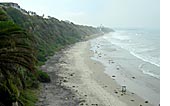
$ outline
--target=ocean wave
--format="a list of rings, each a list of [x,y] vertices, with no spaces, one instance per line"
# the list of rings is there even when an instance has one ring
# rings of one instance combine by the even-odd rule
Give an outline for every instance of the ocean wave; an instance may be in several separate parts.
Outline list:
[[[157,63],[153,61],[155,59],[150,59],[153,57],[151,57],[147,59],[131,51],[130,52],[131,54],[136,57],[146,62],[148,62],[152,64],[158,66],[156,67],[160,67],[160,65],[157,61]],[[145,55],[145,57],[146,57],[146,56]]]
[[[147,68],[149,67],[146,66],[146,64],[141,64],[139,67],[139,68],[143,73],[144,74],[151,76],[155,78],[160,79],[160,73],[157,73],[153,72]]]
[[[151,72],[150,72],[143,70],[142,71],[143,73],[156,78],[159,79],[160,79],[160,75],[157,75]]]
[[[155,48],[154,46],[152,46],[145,44],[144,46],[144,44],[131,42],[130,37],[126,36],[127,37],[123,36],[122,38],[121,34],[119,37],[116,33],[117,36],[116,37],[114,33],[112,36],[103,36],[104,39],[108,41],[112,44],[116,45],[128,51],[134,56],[146,62],[148,62],[159,67],[160,67],[159,56],[159,50],[156,50],[159,48]],[[122,40],[123,41],[118,41],[118,40]],[[126,42],[127,41],[129,42]]]
[[[103,39],[111,43],[112,44],[117,46],[127,51],[132,55],[140,59],[141,60],[151,64],[158,68],[160,68],[159,51],[159,44],[157,40],[158,40],[160,40],[155,38],[158,38],[154,36],[153,36],[150,38],[148,38],[148,32],[146,35],[146,32],[141,34],[142,33],[133,33],[125,32],[125,30],[122,34],[121,32],[114,33],[111,35],[107,36],[103,36]],[[159,79],[159,71],[154,72],[154,70],[152,71],[148,71],[149,66],[145,69],[141,69],[143,73],[148,75]],[[137,37],[136,36],[140,36],[140,37],[141,38]],[[144,35],[142,36],[139,35]],[[155,39],[156,39],[156,40],[152,40]],[[136,35],[134,36],[132,35]],[[156,73],[158,74],[155,74]]]

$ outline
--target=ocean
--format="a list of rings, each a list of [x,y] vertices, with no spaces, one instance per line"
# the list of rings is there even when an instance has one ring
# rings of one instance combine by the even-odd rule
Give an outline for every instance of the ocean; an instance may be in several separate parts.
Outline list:
[[[139,67],[145,75],[146,74],[147,74],[151,76],[159,79],[160,77],[160,69],[159,71],[160,63],[160,31],[158,30],[137,29],[136,29],[125,29],[121,30],[116,30],[115,32],[111,33],[106,36],[101,37],[98,39],[105,41],[105,44],[102,45],[106,45],[113,44],[126,50],[131,54],[136,57],[142,60],[150,63],[154,65],[159,69],[157,70],[150,70],[148,67],[150,66],[147,64],[141,64]]]
[[[134,29],[118,29],[120,30],[115,30],[115,32],[109,33],[99,37],[91,40],[90,42],[91,46],[91,50],[94,55],[90,58],[101,63],[105,66],[105,70],[104,73],[105,73],[118,83],[118,84],[122,86],[126,86],[128,91],[133,92],[146,100],[149,100],[152,104],[157,105],[159,104],[160,96],[160,35],[160,31],[158,30],[135,29]]]

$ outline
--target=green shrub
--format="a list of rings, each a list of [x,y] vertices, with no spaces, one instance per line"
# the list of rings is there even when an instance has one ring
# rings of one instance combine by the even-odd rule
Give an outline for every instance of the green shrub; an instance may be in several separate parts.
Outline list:
[[[4,105],[8,105],[7,106],[12,104],[12,102],[14,102],[18,100],[19,94],[19,90],[16,85],[14,85],[13,81],[11,79],[7,79],[9,80],[4,82],[5,83],[0,83],[0,103],[3,103]]]
[[[38,98],[36,92],[33,90],[27,89],[22,91],[20,96],[19,99],[19,104],[22,106],[35,106],[36,101],[37,103]]]
[[[47,73],[40,70],[37,71],[38,75],[38,79],[40,82],[47,83],[51,82],[51,80],[48,74]]]

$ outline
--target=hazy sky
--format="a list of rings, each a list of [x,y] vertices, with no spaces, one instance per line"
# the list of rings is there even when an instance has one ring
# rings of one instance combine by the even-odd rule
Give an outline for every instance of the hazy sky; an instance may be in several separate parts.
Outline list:
[[[115,27],[128,27],[135,28],[133,27],[146,28],[159,28],[160,24],[160,4],[160,0],[0,0],[1,1],[12,1],[18,3],[22,8],[36,12],[39,15],[45,14],[45,16],[52,16],[57,18],[60,20],[69,20],[75,23],[95,26],[99,26],[101,24],[114,28]]]

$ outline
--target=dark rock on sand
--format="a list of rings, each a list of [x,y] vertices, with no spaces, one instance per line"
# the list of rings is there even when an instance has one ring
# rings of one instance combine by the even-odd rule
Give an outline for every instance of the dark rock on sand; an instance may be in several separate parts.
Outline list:
[[[42,84],[42,88],[39,96],[39,100],[36,104],[36,106],[79,106],[80,100],[80,99],[75,96],[75,92],[77,91],[74,91],[67,87],[62,84],[64,82],[68,82],[63,77],[59,76],[62,71],[61,67],[55,63],[60,61],[61,60],[59,60],[63,53],[58,53],[60,54],[56,55],[48,61],[47,62],[43,67],[42,69],[46,71],[49,75],[51,79],[51,83],[44,83]],[[52,67],[53,69],[49,71],[48,70],[49,67]],[[67,62],[61,61],[63,63],[65,63]]]
[[[112,75],[112,77],[117,77],[114,75]]]
[[[134,79],[136,79],[136,77],[131,77]]]
[[[133,102],[134,102],[134,100],[130,100]]]
[[[148,103],[148,101],[145,101],[145,103]]]

